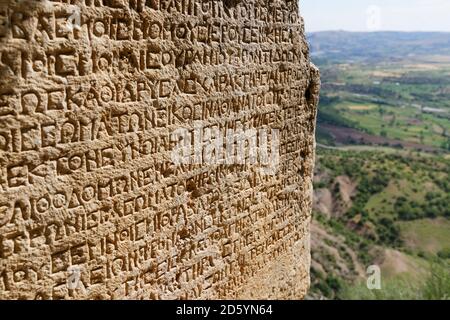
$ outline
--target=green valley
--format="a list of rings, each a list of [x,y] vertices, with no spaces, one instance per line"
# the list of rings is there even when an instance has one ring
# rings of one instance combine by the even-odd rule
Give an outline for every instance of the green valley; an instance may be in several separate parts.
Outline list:
[[[321,70],[322,87],[318,118],[314,208],[312,232],[312,283],[311,298],[364,299],[450,299],[450,57],[450,33],[371,33],[321,32],[309,35],[312,57]],[[380,266],[383,282],[383,290],[370,290],[365,286],[366,270],[369,265]],[[432,46],[434,50],[424,50],[424,46]]]

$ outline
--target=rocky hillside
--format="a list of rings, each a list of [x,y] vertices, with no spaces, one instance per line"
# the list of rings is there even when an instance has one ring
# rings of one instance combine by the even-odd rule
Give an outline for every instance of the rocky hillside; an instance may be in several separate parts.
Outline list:
[[[310,294],[310,298],[349,298],[354,290],[362,288],[360,284],[365,282],[367,267],[374,264],[381,267],[383,280],[386,285],[399,281],[408,281],[418,286],[422,284],[417,279],[426,279],[432,265],[437,264],[441,266],[449,263],[450,233],[449,182],[450,160],[443,157],[409,151],[388,150],[379,152],[355,149],[327,150],[319,148],[318,152],[315,179],[314,221],[312,227],[312,288]]]

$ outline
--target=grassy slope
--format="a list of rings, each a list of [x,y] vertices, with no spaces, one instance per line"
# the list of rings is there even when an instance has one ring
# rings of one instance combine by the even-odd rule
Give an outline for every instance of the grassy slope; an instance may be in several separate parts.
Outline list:
[[[319,212],[314,213],[317,227],[313,228],[313,241],[321,243],[313,245],[313,287],[311,293],[313,297],[324,295],[330,298],[354,298],[354,294],[365,292],[364,297],[370,297],[370,293],[364,291],[358,283],[364,279],[364,273],[357,272],[357,268],[364,270],[371,264],[379,264],[387,287],[397,288],[400,294],[404,294],[413,288],[398,288],[406,282],[418,290],[427,277],[432,262],[443,259],[436,258],[438,253],[449,248],[445,245],[450,243],[450,216],[442,216],[434,219],[424,218],[407,221],[402,220],[395,208],[396,199],[403,197],[414,200],[419,205],[427,205],[426,194],[431,191],[440,194],[448,193],[445,183],[449,178],[450,162],[443,157],[403,151],[388,150],[388,152],[370,151],[325,150],[319,148],[317,158],[318,176],[322,177],[320,185],[329,189],[333,194],[334,200],[339,199],[339,188],[335,188],[335,178],[345,174],[358,183],[358,192],[353,198],[354,204],[343,217],[328,218]],[[372,184],[381,184],[368,189],[361,184],[367,177]],[[351,259],[352,255],[357,257],[356,261]],[[320,236],[323,230],[327,235]],[[358,222],[355,227],[355,216]],[[331,251],[328,247],[337,248]],[[385,176],[380,180],[377,176]],[[347,261],[347,266],[342,266]]]
[[[400,227],[401,233],[404,240],[405,246],[414,252],[422,254],[429,253],[436,254],[445,250],[450,250],[450,219],[436,218],[438,219],[423,219],[412,221],[400,222]]]

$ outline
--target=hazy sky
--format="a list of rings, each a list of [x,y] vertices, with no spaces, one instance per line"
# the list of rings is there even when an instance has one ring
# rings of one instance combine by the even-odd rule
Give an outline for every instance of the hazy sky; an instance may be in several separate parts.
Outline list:
[[[402,31],[450,31],[450,0],[300,0],[300,9],[301,13],[305,19],[307,31],[336,30],[363,31],[391,30]]]

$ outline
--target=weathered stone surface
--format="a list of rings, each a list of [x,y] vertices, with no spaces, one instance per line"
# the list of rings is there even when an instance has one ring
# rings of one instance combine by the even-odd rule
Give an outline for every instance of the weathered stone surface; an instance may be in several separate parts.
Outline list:
[[[129,0],[86,0],[42,1],[0,1],[0,299],[203,299],[264,298],[296,299],[304,296],[309,284],[309,231],[314,150],[314,134],[319,85],[319,71],[311,65],[297,2],[289,0]]]

